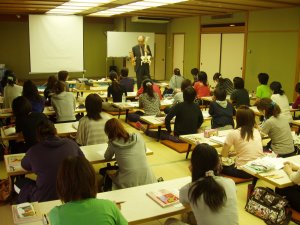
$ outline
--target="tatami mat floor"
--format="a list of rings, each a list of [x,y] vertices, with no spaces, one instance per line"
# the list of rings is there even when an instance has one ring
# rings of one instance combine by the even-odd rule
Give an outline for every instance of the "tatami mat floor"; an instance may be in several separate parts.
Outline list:
[[[166,180],[188,176],[190,175],[188,168],[189,162],[190,161],[185,159],[185,154],[180,154],[159,143],[159,142],[142,134],[146,143],[147,147],[151,149],[155,153],[148,157],[148,161],[157,178],[158,177],[162,177]],[[244,207],[246,203],[247,183],[237,185],[238,206],[239,212],[240,225],[265,225],[264,221],[261,220],[244,211]],[[4,168],[3,160],[0,164],[0,179],[7,178]],[[166,219],[159,220],[146,223],[144,225],[162,225]],[[123,123],[129,132],[140,132],[135,129],[127,124]],[[257,185],[260,186],[269,186],[265,182],[259,181]],[[97,172],[103,164],[99,164],[94,166]],[[124,116],[122,116],[120,120],[124,121]],[[291,222],[290,224],[292,225],[296,224]],[[0,218],[2,217],[0,214]]]

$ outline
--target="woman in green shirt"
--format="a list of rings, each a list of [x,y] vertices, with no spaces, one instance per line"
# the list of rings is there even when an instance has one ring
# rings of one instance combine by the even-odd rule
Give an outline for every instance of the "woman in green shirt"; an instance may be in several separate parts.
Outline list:
[[[95,172],[93,168],[85,158],[81,156],[82,157],[74,157],[68,158],[63,162],[58,174],[57,181],[57,192],[59,197],[64,204],[60,206],[57,206],[50,211],[49,216],[51,225],[80,225],[84,224],[93,225],[129,225],[122,215],[120,211],[114,203],[108,200],[96,199],[97,191],[97,184]]]

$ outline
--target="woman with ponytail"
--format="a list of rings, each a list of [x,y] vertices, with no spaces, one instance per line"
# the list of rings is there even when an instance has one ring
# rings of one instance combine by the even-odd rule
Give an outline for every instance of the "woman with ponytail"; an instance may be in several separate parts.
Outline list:
[[[262,98],[257,103],[257,107],[259,111],[263,113],[265,120],[261,126],[261,132],[270,137],[271,141],[270,147],[278,156],[283,157],[289,157],[295,154],[293,139],[288,121],[281,113],[281,109],[279,107],[275,102],[268,98]]]
[[[235,183],[230,179],[224,177],[218,176],[220,168],[220,163],[218,154],[215,148],[207,144],[198,144],[195,148],[192,154],[191,161],[190,170],[192,174],[192,183],[188,184],[180,189],[180,202],[185,205],[189,204],[195,216],[198,225],[214,225],[218,224],[227,225],[235,225],[239,224]]]
[[[109,77],[112,83],[109,86],[107,90],[107,96],[108,98],[112,97],[113,102],[122,102],[122,97],[124,93],[126,97],[127,96],[127,92],[125,87],[119,83],[118,79],[118,75],[115,71],[111,71],[109,75]],[[102,109],[105,111],[119,111],[119,109],[115,107],[109,102],[103,102],[102,105]]]
[[[291,123],[293,119],[291,114],[290,112],[290,108],[289,101],[286,95],[285,94],[284,90],[282,90],[282,86],[280,82],[275,81],[270,84],[270,88],[272,91],[272,93],[271,100],[276,103],[279,107],[281,111],[282,116],[287,119],[289,123]]]

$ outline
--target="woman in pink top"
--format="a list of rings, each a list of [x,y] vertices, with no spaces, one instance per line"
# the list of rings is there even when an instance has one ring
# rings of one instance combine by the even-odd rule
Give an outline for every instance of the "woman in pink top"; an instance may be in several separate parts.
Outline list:
[[[235,164],[230,166],[223,166],[223,173],[230,176],[242,178],[251,178],[252,176],[240,169],[244,165],[248,162],[256,159],[263,156],[263,149],[261,135],[257,128],[256,130],[255,116],[254,112],[247,106],[240,106],[237,111],[236,116],[236,129],[230,132],[227,136],[222,151],[222,157],[226,157],[235,155],[236,159]],[[234,152],[230,152],[232,145],[234,148]]]
[[[197,98],[200,99],[202,97],[210,96],[210,89],[208,85],[207,79],[207,75],[204,71],[200,71],[200,72],[198,76],[198,81],[194,83],[194,86],[193,86],[197,94]]]

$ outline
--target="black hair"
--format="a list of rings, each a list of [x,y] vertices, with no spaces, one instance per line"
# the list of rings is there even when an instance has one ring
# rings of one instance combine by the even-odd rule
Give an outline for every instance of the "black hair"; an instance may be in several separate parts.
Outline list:
[[[128,77],[129,72],[128,68],[122,68],[120,72],[121,76],[124,77]]]
[[[1,85],[3,88],[7,85],[8,81],[8,76],[15,76],[13,71],[11,70],[5,70],[4,74],[1,80]]]
[[[186,88],[185,89],[183,92],[183,96],[184,102],[191,103],[193,103],[195,100],[196,96],[196,92],[192,86],[190,86]]]
[[[225,101],[227,96],[227,93],[225,89],[223,88],[216,88],[214,91],[214,95],[216,98],[216,100],[221,101]]]
[[[102,101],[101,97],[97,94],[90,94],[86,97],[85,101],[85,105],[87,113],[87,117],[90,119],[94,120],[98,121],[97,120],[101,119],[101,115],[100,114],[102,110]]]
[[[202,71],[200,71],[198,75],[198,81],[199,81],[205,85],[206,86],[208,86],[207,79],[208,79],[207,76],[206,72]]]
[[[214,81],[218,81],[218,83],[220,79],[223,79],[221,74],[217,72],[217,73],[214,74],[213,79]]]
[[[23,85],[23,90],[22,95],[28,99],[28,100],[35,101],[42,101],[42,97],[40,96],[37,88],[35,84],[30,80],[26,80]]]
[[[192,180],[193,184],[189,190],[189,198],[192,203],[196,205],[202,195],[205,203],[210,209],[211,211],[216,212],[224,206],[227,199],[226,193],[224,187],[214,180],[214,175],[218,175],[220,167],[220,162],[219,158],[218,153],[215,148],[207,144],[198,144],[195,148],[192,154],[191,160],[191,164]],[[206,174],[212,172],[214,174]]]
[[[173,72],[174,72],[174,75],[181,76],[181,73],[179,68],[175,68]]]
[[[198,68],[194,68],[192,69],[191,70],[191,74],[194,76],[198,76],[199,70]]]
[[[143,82],[143,93],[147,93],[152,99],[154,97],[153,82],[149,79],[145,79]]]
[[[298,83],[297,83],[295,87],[295,91],[299,94],[300,94],[300,82]]]
[[[187,87],[192,86],[192,84],[191,80],[187,79],[184,79],[181,84],[181,91],[183,92]]]
[[[45,120],[43,120],[38,123],[36,131],[37,139],[39,142],[42,141],[46,140],[50,137],[54,137],[57,133],[56,129],[54,125],[54,123],[47,119]]]
[[[282,86],[280,82],[274,81],[270,84],[270,88],[273,92],[275,94],[283,95],[285,93],[282,89]]]
[[[61,81],[65,82],[67,79],[69,75],[68,71],[62,70],[63,71],[59,71],[58,74],[58,80]]]
[[[16,84],[16,80],[17,80],[15,73],[11,72],[13,73],[11,73],[8,75],[7,76],[7,84],[11,86],[15,86],[13,85]]]
[[[115,92],[119,92],[121,90],[121,86],[118,81],[118,75],[115,71],[111,71],[109,74],[109,77],[112,82],[112,84],[111,84],[113,89]]]
[[[233,79],[234,89],[244,89],[244,82],[243,78],[239,77],[236,77]]]
[[[259,83],[263,85],[267,85],[269,79],[269,75],[266,73],[259,73],[258,76]]]
[[[27,115],[31,112],[32,112],[32,106],[30,102],[27,98],[23,96],[18,96],[20,97],[15,98],[12,103],[12,110],[15,117],[23,117]]]

